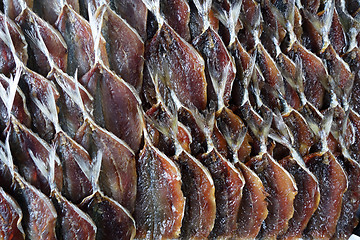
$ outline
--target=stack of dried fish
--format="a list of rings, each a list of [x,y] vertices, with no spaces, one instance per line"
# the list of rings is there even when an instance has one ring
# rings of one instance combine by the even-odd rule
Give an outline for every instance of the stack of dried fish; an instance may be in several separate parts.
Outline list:
[[[357,211],[360,205],[360,6],[359,0],[122,0],[2,0],[0,6],[0,183],[0,239],[305,239],[348,239],[358,222]]]

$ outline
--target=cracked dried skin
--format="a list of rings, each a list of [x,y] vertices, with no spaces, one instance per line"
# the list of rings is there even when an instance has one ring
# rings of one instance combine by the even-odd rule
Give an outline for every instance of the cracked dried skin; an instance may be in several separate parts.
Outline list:
[[[131,147],[133,151],[137,153],[140,147],[142,134],[141,121],[138,109],[140,103],[133,89],[132,89],[121,79],[102,65],[97,63],[80,81],[87,89],[91,93],[94,98],[93,104],[94,108],[94,118],[99,125],[105,128],[127,143]]]
[[[33,70],[39,73],[44,76],[48,74],[51,69],[50,65],[47,58],[42,51],[40,46],[27,36],[31,34],[37,37],[36,27],[38,27],[40,35],[43,40],[51,58],[58,67],[65,72],[67,67],[67,48],[66,44],[64,40],[58,31],[52,26],[39,17],[29,9],[27,8],[17,17],[15,21],[20,26],[22,30],[25,34],[26,39],[29,44],[29,48],[28,50],[32,53],[29,59],[28,64]]]
[[[129,25],[136,29],[139,34],[142,38],[144,40],[146,40],[147,36],[146,31],[146,27],[147,17],[148,11],[145,5],[142,1],[143,0],[134,0],[130,1],[126,0],[110,0],[110,5],[114,7],[115,11],[124,19],[129,23]]]
[[[55,132],[54,126],[51,122],[41,111],[37,106],[34,100],[35,99],[39,100],[42,103],[47,103],[47,91],[51,90],[51,94],[55,97],[54,98],[56,102],[59,96],[57,91],[55,87],[52,83],[42,76],[37,73],[30,70],[26,68],[24,68],[19,84],[25,94],[26,92],[27,105],[31,115],[32,121],[32,128],[40,137],[49,142],[53,139]]]
[[[181,172],[182,184],[182,190],[186,199],[183,223],[181,229],[181,238],[188,239],[203,239],[208,237],[213,228],[215,220],[216,214],[215,191],[214,183],[209,172],[200,162],[190,155],[188,153],[182,152],[179,156],[174,159],[179,166]]]
[[[112,199],[107,197],[100,192],[95,192],[90,196],[84,199],[82,203],[80,204],[80,208],[90,216],[93,220],[97,228],[96,239],[102,240],[113,239],[125,240],[134,238],[136,229],[135,227],[135,223],[133,219],[126,209],[117,202]]]
[[[294,137],[294,147],[300,154],[303,157],[309,153],[311,146],[313,146],[314,142],[314,137],[306,121],[299,112],[295,111],[290,111],[292,112],[287,113],[282,116],[284,121]]]
[[[89,22],[87,21],[77,13],[73,9],[66,4],[62,9],[61,13],[56,21],[55,26],[61,34],[65,41],[68,49],[67,69],[67,73],[72,76],[73,76],[77,69],[78,71],[78,76],[81,77],[89,71],[91,67],[95,64],[95,51],[100,51],[101,59],[104,64],[108,66],[108,62],[106,50],[105,43],[103,38],[100,39],[99,49],[94,49],[94,41],[92,35],[91,28]]]
[[[113,70],[127,82],[133,86],[134,86],[137,91],[141,91],[144,61],[144,43],[136,32],[121,18],[113,11],[109,7],[105,7],[106,9],[104,16],[102,27],[102,33],[105,39],[107,52],[111,69]],[[102,11],[102,7],[96,11],[98,11],[98,12]]]
[[[61,195],[57,190],[53,190],[50,196],[58,215],[57,220],[57,227],[58,239],[62,239],[87,240],[95,240],[96,232],[96,228],[95,224],[87,214],[80,210],[77,206],[73,204]]]
[[[15,173],[12,194],[19,204],[22,210],[23,214],[23,218],[22,222],[26,236],[26,239],[51,240],[56,240],[56,235],[55,231],[57,216],[55,209],[51,202],[49,198],[27,182],[22,177]]]
[[[263,224],[258,237],[266,239],[274,239],[286,231],[288,227],[289,220],[293,217],[294,209],[294,204],[293,206],[294,199],[297,193],[297,188],[293,179],[287,171],[268,154],[264,154],[253,157],[246,165],[256,173],[261,180],[268,195],[267,197],[268,205],[268,214]]]
[[[7,239],[18,240],[25,239],[24,232],[21,225],[22,213],[20,207],[15,200],[0,187],[0,219],[1,217],[0,226],[0,239]]]
[[[339,218],[342,206],[342,199],[347,187],[347,179],[344,171],[333,155],[327,151],[325,154],[315,153],[308,155],[304,158],[306,165],[309,169],[318,179],[320,190],[320,201],[317,209],[311,218],[304,232],[305,235],[313,238],[330,238],[336,232],[336,225]]]
[[[147,46],[145,52],[145,64],[152,70],[151,75],[158,77],[160,92],[163,98],[166,99],[165,87],[167,87],[174,91],[181,103],[182,103],[186,106],[194,105],[198,109],[202,110],[206,108],[207,100],[207,86],[204,69],[204,61],[195,49],[181,38],[174,30],[165,23],[164,23]],[[155,95],[148,90],[153,88],[153,84],[148,72],[144,77],[144,82],[143,89],[147,101],[152,104],[154,103]]]
[[[160,9],[165,18],[167,22],[184,40],[189,42],[191,40],[189,24],[190,18],[190,8],[188,2],[184,0],[176,1],[178,0],[165,0],[160,2]]]
[[[118,202],[131,212],[133,212],[135,202],[137,177],[136,172],[136,166],[134,154],[128,146],[114,135],[101,128],[87,120],[77,133],[74,139],[84,147],[89,153],[92,158],[100,151],[103,153],[102,158],[101,172],[99,178],[99,185],[101,190],[108,196],[109,196]]]
[[[47,78],[53,82],[56,86],[59,93],[59,97],[56,103],[59,109],[58,114],[59,122],[62,130],[67,133],[70,137],[74,137],[77,131],[82,125],[84,121],[83,114],[79,106],[68,94],[65,89],[62,88],[59,82],[64,84],[70,87],[75,92],[75,84],[74,79],[70,77],[66,74],[56,69],[52,69],[52,71],[48,74]],[[83,86],[79,84],[79,90],[81,98],[86,109],[88,113],[91,113],[93,109],[92,97]]]
[[[15,118],[21,123],[30,129],[31,125],[31,117],[26,105],[26,100],[23,92],[19,89],[18,88],[15,94],[14,100],[12,108],[12,113]],[[8,123],[9,116],[8,115],[7,110],[2,100],[0,98],[0,132],[4,131]],[[5,88],[3,89],[8,89],[9,84],[8,83],[3,77],[4,76],[0,76],[0,84]]]
[[[56,136],[53,142],[57,147],[56,152],[59,157],[62,166],[63,172],[63,183],[62,194],[68,199],[74,203],[80,203],[85,197],[89,196],[92,192],[92,186],[90,180],[86,175],[81,168],[81,164],[87,165],[89,168],[92,162],[92,161],[87,151],[67,135],[63,132],[59,132]]]
[[[47,176],[44,176],[39,166],[37,166],[35,162],[32,158],[29,152],[31,151],[36,158],[43,164],[44,164],[46,169],[49,167],[49,163],[50,149],[49,145],[37,135],[13,118],[12,117],[8,131],[10,131],[10,141],[11,151],[13,155],[14,159],[14,163],[18,168],[20,173],[24,178],[24,179],[47,195],[49,195],[50,191],[50,184]],[[55,182],[56,186],[60,189],[62,188],[62,183],[63,179],[61,166],[56,162],[55,169]]]
[[[215,224],[209,238],[223,238],[230,237],[237,234],[237,219],[239,211],[239,208],[242,196],[242,190],[245,183],[242,175],[232,164],[219,154],[217,150],[213,149],[211,151],[201,155],[198,159],[209,171],[214,182],[215,188],[216,210],[216,215]]]
[[[144,147],[140,154],[137,164],[138,183],[137,188],[137,196],[134,216],[137,226],[137,231],[136,238],[141,239],[155,239],[162,238],[171,239],[179,237],[184,215],[185,199],[181,190],[181,182],[180,171],[175,164],[146,140]]]
[[[304,93],[308,101],[314,105],[317,109],[321,109],[323,107],[324,97],[326,92],[323,86],[324,83],[327,83],[327,78],[328,78],[326,69],[323,64],[321,60],[312,53],[306,49],[300,44],[296,41],[288,54],[291,59],[294,60],[298,57],[301,61],[302,65],[302,70],[305,78],[304,83]]]
[[[357,162],[350,158],[346,158],[340,155],[336,157],[337,161],[339,162],[346,173],[348,182],[348,186],[346,191],[343,196],[342,203],[342,208],[340,216],[338,220],[335,233],[332,237],[332,239],[349,239],[354,229],[359,221],[358,217],[356,215],[356,211],[358,210],[360,203],[360,166]]]
[[[26,64],[28,57],[27,49],[28,45],[23,34],[18,26],[11,20],[7,19],[6,21],[10,34],[13,43],[18,57],[20,58],[20,60]],[[1,39],[0,42],[0,49],[1,53],[0,66],[0,72],[8,76],[12,72],[15,67],[15,61],[10,49]],[[0,14],[0,28],[2,32],[5,32],[5,16],[2,14]]]
[[[201,35],[194,39],[192,43],[196,49],[200,52],[206,63],[206,68],[205,68],[207,83],[207,87],[208,101],[212,100],[217,102],[222,98],[226,106],[230,99],[232,86],[235,76],[236,71],[234,62],[227,50],[219,35],[210,27],[205,31]],[[219,96],[223,83],[225,88],[223,96]],[[214,85],[213,81],[217,83]]]
[[[242,197],[239,210],[237,223],[238,225],[238,230],[237,230],[239,238],[244,239],[255,239],[259,232],[261,228],[262,223],[266,218],[268,214],[266,197],[267,195],[261,180],[254,172],[243,163],[239,162],[234,165],[240,170],[243,175],[245,180],[245,184],[242,193]]]
[[[286,232],[279,237],[281,239],[288,239],[301,238],[303,230],[305,229],[311,217],[316,210],[318,206],[320,199],[319,183],[313,174],[312,174],[306,169],[302,167],[291,157],[286,157],[278,162],[291,174],[295,181],[298,189],[298,192],[294,200],[294,213],[293,217],[289,221],[289,226]]]

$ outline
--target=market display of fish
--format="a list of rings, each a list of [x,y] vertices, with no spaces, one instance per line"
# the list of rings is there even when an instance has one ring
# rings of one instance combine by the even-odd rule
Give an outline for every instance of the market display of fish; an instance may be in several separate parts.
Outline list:
[[[0,239],[8,240],[27,239],[324,239],[349,239],[359,222],[360,195],[360,3],[356,0],[113,0],[1,0],[0,8]]]

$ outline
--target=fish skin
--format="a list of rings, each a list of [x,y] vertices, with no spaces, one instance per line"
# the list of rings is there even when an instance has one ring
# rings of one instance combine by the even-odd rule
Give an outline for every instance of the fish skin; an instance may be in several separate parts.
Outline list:
[[[144,62],[144,43],[135,30],[123,19],[111,10],[109,6],[104,6],[105,10],[102,27],[102,33],[106,42],[106,48],[111,69],[117,74],[134,87],[138,92],[141,90]],[[97,10],[98,14],[103,11],[103,7]]]
[[[235,78],[236,71],[235,64],[233,60],[227,50],[219,35],[210,27],[206,30],[199,36],[192,41],[193,46],[200,52],[205,61],[205,69],[207,81],[207,86],[208,102],[212,100],[215,101],[220,101],[219,98],[222,98],[226,106],[230,99],[233,82]],[[222,87],[223,81],[226,81],[224,88],[225,88],[223,96],[219,96]],[[214,85],[213,80],[217,83]]]
[[[112,199],[107,197],[100,192],[96,191],[90,196],[84,199],[82,203],[80,204],[80,208],[88,214],[94,221],[97,228],[96,239],[102,240],[111,239],[117,239],[122,240],[133,239],[136,231],[134,219],[131,216],[128,211],[117,202]]]
[[[351,71],[348,65],[336,52],[332,45],[329,45],[320,56],[321,56],[328,70],[329,75],[334,79],[335,84],[338,89],[335,89],[335,92],[338,98],[339,102],[343,103],[344,102],[349,102],[351,96],[351,92],[354,81],[354,75]]]
[[[358,217],[356,216],[356,212],[360,205],[360,166],[357,162],[350,158],[346,158],[343,156],[337,156],[336,158],[346,173],[348,182],[348,187],[346,191],[343,196],[342,203],[342,208],[340,216],[338,220],[335,233],[331,239],[349,239],[354,229],[359,221]]]
[[[358,149],[360,149],[360,144],[359,140],[360,132],[360,118],[359,114],[358,114],[352,110],[350,110],[349,117],[349,119],[351,123],[354,128],[354,139],[355,139],[354,143],[350,146],[349,151],[352,158],[359,163],[360,163],[360,155]]]
[[[335,7],[333,16],[332,23],[329,34],[329,39],[331,43],[333,48],[334,48],[338,55],[342,56],[345,54],[347,45],[348,43],[346,37],[346,35],[340,21],[340,19],[337,11]]]
[[[110,6],[124,19],[135,29],[136,29],[138,33],[142,38],[144,41],[147,39],[146,26],[148,14],[148,11],[144,3],[140,0],[126,1],[128,0],[110,0]]]
[[[190,7],[187,1],[183,0],[165,0],[160,2],[160,10],[164,16],[164,17],[167,22],[184,40],[188,42],[191,40],[189,24],[190,18]]]
[[[280,53],[275,60],[278,67],[280,71],[284,71],[289,74],[292,79],[296,79],[297,69],[296,65],[288,56],[283,53]],[[298,110],[299,110],[302,104],[299,96],[294,87],[285,80],[284,81],[285,95],[283,96],[286,100],[287,104],[289,104],[293,109]]]
[[[208,170],[195,158],[190,155],[190,154],[183,151],[180,155],[175,157],[174,161],[178,164],[181,172],[182,184],[182,190],[186,199],[183,222],[181,229],[181,238],[188,239],[202,239],[208,237],[214,226],[216,215],[216,211],[215,188],[214,183]]]
[[[30,9],[34,6],[33,5],[34,0],[3,0],[4,8],[4,12],[6,16],[13,20],[20,14],[23,9],[22,8],[22,4],[25,3]]]
[[[324,98],[326,91],[323,84],[328,82],[327,79],[328,78],[327,71],[323,64],[321,60],[308,50],[303,47],[300,43],[296,42],[292,45],[292,48],[288,54],[291,59],[295,61],[296,57],[300,59],[302,63],[304,76],[305,77],[304,86],[304,92],[307,99],[310,103],[314,105],[317,109],[321,109],[324,104]]]
[[[33,11],[43,19],[48,22],[52,25],[54,25],[57,19],[61,12],[63,5],[60,5],[62,1],[54,0],[49,0],[45,2],[41,0],[33,0]],[[63,3],[68,5],[74,10],[78,13],[79,13],[80,9],[78,0],[64,0]]]
[[[226,107],[216,113],[216,125],[220,131],[223,136],[224,131],[229,131],[229,128],[232,133],[232,137],[235,139],[238,139],[241,132],[246,127],[244,123],[241,118],[237,115],[230,109]],[[243,162],[247,162],[247,160],[249,160],[252,148],[251,144],[252,140],[249,134],[250,133],[246,133],[243,141],[237,152],[237,156],[240,161]],[[222,155],[228,159],[230,159],[230,154],[229,152],[227,153]],[[228,149],[227,147],[227,151],[229,151]]]
[[[136,238],[141,239],[176,238],[180,236],[180,231],[184,214],[185,203],[185,199],[181,190],[181,180],[180,171],[174,163],[147,141],[137,160],[137,172],[138,176],[137,195],[134,216],[137,226]]]
[[[20,122],[28,128],[32,127],[31,126],[31,117],[28,109],[26,105],[26,99],[24,94],[19,87],[16,91],[12,108],[12,113],[19,122]],[[2,100],[0,100],[0,132],[4,132],[9,121],[8,122],[9,117],[7,111],[7,110]],[[6,89],[8,89],[9,85],[7,81],[5,80],[5,76],[1,75],[0,76],[0,84]]]
[[[359,61],[360,63],[360,50],[357,46],[351,50],[352,51],[346,53],[343,57],[344,61],[347,62],[351,70],[354,75],[354,80],[352,88],[352,92],[350,102],[351,107],[355,112],[360,113],[360,84],[360,75],[359,77],[360,66]]]
[[[207,16],[202,16],[198,11],[197,7],[195,6],[193,1],[189,1],[190,11],[190,17],[189,26],[190,30],[191,38],[194,39],[201,35],[207,26],[206,27],[205,19],[207,18],[209,22],[209,26],[216,32],[218,32],[219,28],[219,21],[217,17],[216,18],[215,13],[212,8],[210,8],[207,14]]]
[[[49,145],[35,134],[20,123],[15,119],[11,117],[11,120],[8,131],[10,131],[10,143],[11,151],[13,155],[14,159],[14,163],[18,168],[19,173],[23,176],[26,181],[27,181],[35,187],[41,190],[44,194],[49,195],[50,193],[50,184],[48,178],[41,173],[40,169],[36,165],[29,153],[29,149],[45,166],[49,167],[49,163],[48,161],[50,153],[50,149]],[[62,169],[60,165],[56,162],[55,169],[55,184],[61,191],[63,178],[62,173]]]
[[[0,217],[3,221],[0,221],[0,239],[7,239],[18,240],[25,239],[24,231],[21,225],[22,217],[22,213],[20,207],[16,201],[0,187]]]
[[[310,150],[310,149],[315,143],[314,136],[311,130],[303,116],[297,111],[291,111],[289,112],[282,115],[282,116],[285,123],[288,127],[294,137],[294,147],[299,153],[302,157],[309,154]]]
[[[174,91],[181,103],[188,107],[193,105],[200,110],[205,109],[207,102],[207,86],[204,69],[205,65],[204,61],[196,50],[189,44],[182,39],[168,24],[164,23],[147,45],[145,51],[145,65],[154,71],[150,74],[160,77],[164,75],[163,79],[159,79],[159,86],[162,97],[166,99],[166,95],[163,88],[167,87]],[[149,89],[153,89],[152,81],[149,75],[149,70],[145,67],[143,90],[145,92]],[[154,93],[148,92],[145,96],[146,100],[151,104],[154,104]],[[166,52],[166,57],[161,53]]]
[[[235,164],[244,177],[245,183],[242,193],[242,197],[239,210],[238,218],[237,223],[238,221],[238,237],[242,239],[255,239],[261,229],[261,225],[266,218],[268,214],[267,203],[266,199],[267,195],[261,180],[252,170],[243,163],[240,162]]]
[[[98,8],[105,4],[108,5],[110,2],[110,0],[78,0],[80,8],[80,13],[85,19],[89,20],[89,10],[94,15]],[[90,6],[90,10],[89,8]]]
[[[176,147],[173,139],[165,134],[160,132],[156,127],[151,124],[147,123],[146,129],[150,133],[152,144],[162,152],[169,157],[173,157],[176,151]],[[158,104],[152,106],[146,113],[147,116],[156,121],[161,123],[162,125],[171,126],[173,120],[171,116],[164,108],[163,103],[162,105],[160,101]],[[181,149],[189,153],[191,152],[190,145],[192,142],[192,137],[189,130],[181,123],[177,121],[176,126],[177,124],[177,140],[181,147]]]
[[[58,240],[95,240],[97,228],[96,228],[95,224],[88,215],[83,212],[75,205],[62,196],[57,190],[53,190],[50,197],[55,208],[57,212],[57,228],[56,228]]]
[[[10,33],[11,38],[15,48],[17,55],[22,62],[26,64],[28,59],[28,55],[27,51],[28,45],[22,32],[18,25],[14,22],[8,18],[7,18],[6,22]],[[15,60],[13,55],[10,49],[7,44],[0,40],[0,49],[2,53],[0,63],[0,72],[7,76],[14,70],[15,66]],[[0,14],[0,27],[1,31],[5,33],[5,15]]]
[[[82,125],[84,121],[84,117],[78,104],[71,97],[66,91],[66,90],[62,88],[61,84],[65,84],[75,91],[75,80],[71,77],[58,69],[53,68],[46,78],[54,83],[59,93],[59,97],[56,103],[59,109],[58,113],[59,123],[63,131],[67,133],[70,137],[74,137],[77,131]],[[79,83],[79,89],[80,95],[84,105],[87,112],[92,116],[93,108],[93,99],[89,92]]]
[[[184,124],[189,130],[191,134],[193,140],[190,145],[191,153],[194,156],[198,156],[198,155],[206,152],[206,138],[204,133],[202,129],[197,125],[195,117],[189,109],[185,107],[181,107],[178,112],[178,117],[180,122]]]
[[[276,89],[280,94],[285,95],[284,88],[284,82],[281,73],[277,67],[274,61],[261,43],[256,46],[257,48],[257,53],[256,60],[263,77],[264,77],[266,87],[261,89],[261,99],[263,100],[264,104],[268,106],[271,110],[280,109],[277,97],[272,91]]]
[[[90,166],[92,162],[90,156],[87,151],[66,134],[62,132],[58,132],[53,142],[56,147],[56,152],[59,157],[62,166],[63,172],[63,181],[62,194],[73,203],[80,203],[83,199],[91,194],[93,189],[90,180],[87,175],[83,171],[80,166],[80,162],[89,166]]]
[[[268,205],[268,214],[259,233],[258,238],[267,239],[276,239],[277,236],[285,232],[288,228],[288,222],[293,217],[294,209],[293,203],[297,192],[297,188],[293,179],[289,173],[267,153],[263,153],[265,154],[256,156],[245,164],[256,173],[261,180],[268,195],[267,197]]]
[[[343,195],[347,187],[347,178],[345,172],[332,154],[328,152],[322,153],[314,153],[304,157],[304,161],[311,172],[315,175],[319,182],[320,192],[320,201],[317,209],[311,218],[304,232],[305,237],[320,238],[331,238],[336,230],[336,225],[341,212]]]
[[[249,71],[249,68],[251,64],[251,56],[244,48],[240,42],[238,38],[236,38],[234,42],[231,46],[228,46],[228,50],[234,60],[236,68],[236,76],[234,80],[233,85],[231,99],[231,104],[237,106],[237,107],[241,106],[244,100],[245,83],[246,71]]]
[[[72,76],[73,76],[77,69],[79,78],[86,74],[95,63],[94,42],[93,37],[91,33],[91,28],[89,23],[69,6],[65,5],[62,10],[56,22],[55,21],[55,26],[61,34],[64,39],[66,43],[68,48],[67,73]],[[100,53],[102,62],[106,65],[108,65],[108,62],[104,40],[101,37],[99,48]]]
[[[101,64],[97,64],[79,80],[92,95],[94,99],[93,103],[94,109],[94,119],[99,125],[114,133],[118,137],[124,141],[137,153],[139,150],[141,142],[142,132],[140,121],[141,121],[138,111],[140,101],[134,89],[127,85],[123,80]]]
[[[214,181],[215,189],[216,211],[216,215],[215,224],[209,238],[227,238],[237,234],[236,232],[237,228],[237,221],[242,194],[242,191],[245,183],[244,178],[241,173],[237,170],[233,164],[228,161],[214,148],[206,153],[199,156],[198,159],[209,171]]]
[[[279,239],[288,239],[301,238],[302,234],[314,212],[315,212],[319,204],[320,198],[319,184],[315,176],[307,169],[300,166],[292,157],[288,156],[278,162],[293,176],[293,177],[297,185],[298,193],[295,197],[294,202],[294,213],[293,217],[289,221],[289,226],[286,232],[279,237]]]
[[[19,204],[22,210],[23,214],[23,221],[22,221],[24,229],[26,235],[26,239],[51,240],[56,240],[56,236],[55,229],[57,217],[56,211],[49,198],[37,189],[31,185],[19,175],[15,173],[14,177],[14,181],[12,194],[15,198]]]
[[[32,128],[40,137],[49,142],[53,139],[55,133],[55,129],[53,124],[41,111],[36,104],[34,98],[45,104],[49,100],[46,98],[48,89],[54,97],[56,102],[59,97],[58,91],[55,86],[49,81],[41,75],[25,67],[21,74],[19,85],[25,94],[27,100],[27,104],[32,120]]]
[[[118,202],[132,213],[134,209],[136,194],[136,188],[137,180],[135,156],[132,150],[122,141],[112,134],[96,125],[87,119],[83,125],[78,131],[74,139],[87,150],[92,158],[92,160],[99,150],[103,152],[101,170],[99,178],[99,187],[106,195]]]
[[[25,38],[29,43],[29,52],[33,53],[29,59],[28,63],[32,68],[35,71],[39,73],[44,76],[48,74],[52,67],[49,63],[47,58],[42,51],[39,45],[35,43],[29,38],[27,34],[34,34],[34,36],[38,36],[36,31],[36,27],[38,28],[41,36],[47,48],[51,58],[58,67],[65,72],[67,67],[67,47],[65,42],[63,38],[60,34],[55,28],[45,21],[39,17],[33,12],[30,9],[26,8],[15,20],[25,34]]]

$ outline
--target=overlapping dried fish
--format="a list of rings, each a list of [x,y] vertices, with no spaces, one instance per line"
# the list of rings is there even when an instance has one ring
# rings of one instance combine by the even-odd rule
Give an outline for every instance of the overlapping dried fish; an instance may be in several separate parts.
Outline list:
[[[158,0],[150,1],[146,1],[148,8],[153,10],[159,24],[157,31],[146,47],[145,52],[145,68],[143,88],[143,93],[147,101],[151,104],[157,103],[151,75],[159,77],[159,86],[160,92],[165,102],[170,98],[170,93],[165,89],[168,88],[175,92],[180,101],[187,106],[193,105],[201,110],[206,108],[207,100],[207,86],[204,69],[205,67],[204,61],[196,50],[178,35],[163,19],[158,12],[160,7]]]
[[[178,238],[180,235],[185,206],[185,199],[181,189],[181,182],[180,171],[173,161],[169,159],[166,155],[158,150],[153,144],[147,131],[145,126],[143,126],[144,132],[144,146],[137,160],[137,172],[138,176],[137,191],[137,195],[134,216],[137,226],[136,238],[142,239],[173,238]]]
[[[360,5],[358,0],[261,0],[49,0],[2,0],[0,4],[0,36],[0,121],[1,139],[6,144],[0,144],[0,213],[9,224],[0,221],[0,238],[21,239],[232,239],[348,239],[358,220],[356,213],[360,204],[360,89]]]
[[[9,135],[8,135],[3,149],[2,147],[0,151],[1,159],[1,163],[10,175],[6,175],[11,179],[11,185],[6,187],[14,198],[15,198],[19,205],[23,214],[23,218],[21,221],[21,225],[23,226],[26,239],[56,239],[55,229],[57,216],[56,212],[49,198],[36,188],[30,184],[22,177],[15,170],[9,144]],[[24,236],[19,235],[17,239],[24,239]],[[10,239],[14,239],[15,234],[14,236],[10,236]],[[5,172],[1,172],[2,175]]]
[[[17,202],[8,194],[0,186],[0,205],[1,203],[0,211],[0,215],[2,220],[0,226],[0,237],[3,239],[12,239],[17,240],[24,239],[24,231],[21,225],[22,217],[22,213],[20,208]]]
[[[22,30],[25,34],[26,39],[29,44],[29,49],[30,57],[28,61],[28,66],[33,70],[45,76],[48,74],[51,69],[49,61],[41,48],[46,47],[50,56],[57,66],[66,73],[67,65],[67,48],[66,44],[64,40],[58,31],[52,26],[38,16],[28,8],[25,8],[22,12],[16,19],[16,23],[20,26]]]
[[[95,62],[95,52],[101,51],[101,58],[106,65],[108,65],[106,50],[104,41],[100,36],[99,44],[95,46],[95,40],[92,34],[94,34],[89,23],[73,9],[69,5],[65,4],[62,8],[61,12],[58,18],[55,23],[56,27],[61,34],[65,41],[67,45],[68,52],[67,69],[67,73],[72,76],[75,74],[76,70],[78,70],[78,77],[82,77],[85,73],[89,71],[92,66]]]
[[[89,196],[82,201],[80,205],[81,209],[85,211],[94,221],[96,225],[97,229],[96,235],[96,239],[107,239],[111,238],[118,239],[133,239],[136,233],[135,222],[128,211],[121,205],[116,201],[104,195],[99,189],[98,184],[98,180],[101,167],[101,161],[102,155],[100,150],[94,159],[94,163],[92,169],[90,169],[93,188],[94,191],[92,195]]]
[[[152,107],[146,114],[148,123],[147,126],[148,132],[151,133],[152,142],[154,146],[160,149],[170,157],[179,166],[182,180],[182,189],[185,199],[185,207],[183,220],[180,237],[190,239],[205,238],[209,236],[214,226],[216,214],[215,191],[214,183],[209,171],[195,158],[190,153],[190,149],[191,135],[182,124],[177,121],[177,109],[174,105],[172,111],[168,108],[164,106],[162,99],[158,91],[158,104]],[[153,79],[155,87],[157,84],[157,79]]]

